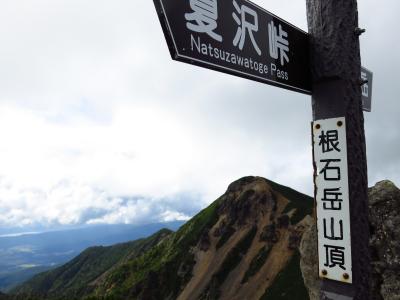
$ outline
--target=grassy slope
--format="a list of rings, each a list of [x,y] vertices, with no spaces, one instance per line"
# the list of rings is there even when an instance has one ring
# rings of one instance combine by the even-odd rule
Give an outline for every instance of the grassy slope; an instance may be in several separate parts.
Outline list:
[[[105,299],[126,299],[127,295],[133,299],[137,298],[164,299],[168,298],[173,299],[179,294],[181,287],[189,281],[191,277],[192,269],[195,263],[193,255],[190,251],[191,247],[196,245],[202,233],[207,231],[215,224],[218,219],[217,210],[220,201],[219,199],[198,214],[162,243],[158,245],[140,257],[134,259],[114,270],[109,277],[105,287],[106,289],[113,287],[106,295]],[[96,295],[105,295],[105,290],[98,290]],[[180,275],[177,274],[177,270],[181,270]]]
[[[148,238],[120,244],[108,247],[95,247],[89,248],[68,263],[51,271],[40,274],[35,276],[24,284],[12,291],[14,293],[29,295],[48,295],[52,297],[56,295],[57,298],[64,299],[78,298],[90,292],[90,283],[112,267],[120,262],[127,256],[136,256],[141,254],[153,246],[164,236],[172,232],[165,229],[160,231]]]
[[[142,256],[135,259],[115,270],[109,278],[106,288],[113,287],[104,299],[126,299],[127,294],[134,299],[138,298],[173,299],[179,294],[180,288],[190,280],[191,275],[191,271],[195,262],[193,257],[190,252],[190,247],[195,245],[199,240],[202,233],[209,230],[213,226],[217,220],[217,209],[222,199],[219,199],[207,208],[202,211],[186,224],[177,232],[171,236],[169,240],[155,247]],[[312,214],[313,206],[313,199],[310,197],[294,190],[267,180],[272,188],[290,200],[290,202],[286,210],[297,209],[291,220],[293,225],[302,219],[308,214]],[[295,268],[288,273],[296,272],[301,276],[291,278],[295,282],[289,282],[288,285],[299,286],[305,289],[298,265],[294,267],[292,262],[287,268]],[[178,276],[176,270],[187,270]],[[105,290],[100,290],[97,295],[103,295]]]
[[[250,278],[256,274],[261,268],[264,265],[268,258],[270,252],[272,248],[272,246],[266,246],[261,248],[257,254],[252,260],[247,271],[242,279],[241,283],[243,284],[247,282],[249,278]]]
[[[96,268],[89,268],[87,272],[81,273],[77,278],[73,270],[79,271],[85,263],[85,254],[81,256],[82,261],[70,261],[68,271],[57,273],[48,272],[46,276],[35,277],[31,283],[38,291],[38,286],[43,286],[43,291],[54,285],[66,295],[65,299],[72,300],[72,295],[79,296],[84,295],[89,296],[85,299],[103,299],[112,300],[117,299],[172,299],[176,299],[182,287],[190,280],[195,261],[190,249],[197,244],[203,233],[208,231],[218,219],[218,208],[223,198],[220,198],[189,221],[176,232],[172,234],[162,242],[140,254],[134,256],[110,271],[103,284],[93,291],[87,289],[87,284],[78,284],[90,282],[105,270],[115,264],[110,257],[119,257],[121,253],[117,254],[118,250],[114,249],[107,253],[98,248],[92,248],[88,250],[97,252],[94,256],[88,255],[94,259],[86,261],[88,265],[96,264],[101,270],[96,271]],[[301,291],[305,290],[299,267],[299,256],[295,256],[281,273],[267,292],[271,290],[274,296],[278,294],[278,298],[264,298],[268,299],[284,299],[279,296],[283,294],[282,289],[287,290],[289,295],[302,295]],[[285,210],[297,209],[291,219],[291,223],[295,224],[313,211],[313,199],[292,189],[267,180],[272,188],[291,201]],[[255,274],[266,258],[261,254],[257,261],[254,261],[247,277]],[[266,293],[265,297],[269,297],[270,293]]]
[[[52,267],[46,266],[40,266],[36,267],[28,268],[13,272],[7,273],[0,275],[0,290],[6,292],[10,290],[20,284],[31,278],[35,275],[55,268],[56,266]]]
[[[286,213],[293,209],[297,209],[295,213],[291,218],[291,223],[296,224],[300,221],[307,215],[313,215],[314,204],[313,203],[313,198],[309,196],[296,191],[290,188],[276,183],[272,181],[265,179],[268,183],[274,190],[279,192],[286,198],[290,200],[290,202],[285,209],[283,213]]]
[[[272,285],[267,289],[263,295],[260,300],[294,300],[292,299],[301,300],[308,300],[309,298],[308,293],[304,284],[302,276],[300,269],[300,255],[297,250],[289,262],[285,269],[282,270],[275,279]]]

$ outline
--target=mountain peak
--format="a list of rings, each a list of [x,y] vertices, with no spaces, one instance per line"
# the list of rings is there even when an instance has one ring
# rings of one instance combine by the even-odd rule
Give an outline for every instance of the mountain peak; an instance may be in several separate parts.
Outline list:
[[[312,210],[312,199],[283,186],[278,185],[264,178],[248,176],[240,179],[230,184],[225,194],[217,200],[216,215],[213,222],[201,233],[199,242],[192,250],[195,256],[192,276],[177,299],[259,299],[268,293],[268,289],[272,286],[279,273],[290,263],[293,258],[305,227],[302,221]],[[295,195],[296,199],[288,199],[282,194]],[[298,280],[301,287],[301,276],[298,269]],[[300,288],[301,292],[305,294],[305,288]]]
[[[276,192],[271,187],[265,179],[260,177],[244,177],[229,185],[227,192],[223,195],[223,199],[219,208],[219,213],[224,214],[229,221],[239,225],[243,225],[247,223],[256,224],[264,215],[269,213],[271,214],[276,211],[278,202],[278,197]]]
[[[299,256],[297,248],[306,225],[306,216],[312,214],[313,200],[307,196],[263,178],[249,176],[240,179],[230,184],[226,192],[214,202],[195,216],[174,233],[160,233],[149,241],[145,239],[134,247],[113,265],[102,269],[97,268],[107,259],[104,254],[102,258],[98,258],[99,253],[84,252],[73,261],[66,265],[49,273],[45,273],[25,284],[19,291],[29,291],[29,295],[41,294],[50,299],[55,296],[62,295],[66,297],[98,299],[176,299],[181,300],[194,299],[281,299],[277,296],[283,293],[306,296],[307,292],[304,286],[299,267]],[[65,292],[70,287],[71,281],[65,281],[62,275],[51,282],[51,274],[72,274],[78,279],[85,275],[87,282],[81,281],[79,288]],[[289,287],[281,282],[289,279],[291,283]],[[121,251],[119,247],[107,251]],[[85,262],[97,262],[95,266]],[[102,249],[95,249],[91,252],[97,252]]]

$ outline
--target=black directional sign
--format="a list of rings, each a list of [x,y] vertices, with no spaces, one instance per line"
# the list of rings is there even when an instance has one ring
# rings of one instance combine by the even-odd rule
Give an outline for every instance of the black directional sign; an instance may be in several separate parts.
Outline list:
[[[246,78],[311,95],[311,79],[309,67],[309,39],[308,34],[247,0],[154,0],[163,30],[173,59]]]
[[[372,96],[372,95],[373,73],[369,70],[362,66],[361,71],[361,78],[363,82],[362,89],[362,106],[364,111],[371,112]]]

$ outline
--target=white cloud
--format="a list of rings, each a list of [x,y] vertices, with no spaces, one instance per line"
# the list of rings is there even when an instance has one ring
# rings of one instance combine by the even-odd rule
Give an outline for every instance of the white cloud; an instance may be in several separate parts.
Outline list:
[[[174,202],[169,203],[163,199],[147,198],[125,198],[111,197],[105,192],[97,190],[87,185],[75,182],[61,182],[47,191],[40,191],[33,189],[28,189],[17,186],[11,186],[2,180],[0,183],[0,199],[2,200],[0,208],[1,213],[0,218],[0,224],[3,226],[9,226],[32,227],[39,226],[43,227],[64,226],[87,224],[97,224],[101,223],[116,224],[121,223],[128,224],[135,224],[159,222],[178,220],[185,220],[190,217],[184,213],[174,210]]]
[[[310,136],[311,106],[309,97],[254,82],[180,63],[171,60],[152,2],[75,0],[8,1],[0,12],[0,142],[0,225],[67,224],[110,222],[145,222],[152,220],[184,219],[222,194],[230,182],[245,175],[260,175],[310,194],[313,190]],[[375,72],[373,113],[366,115],[369,166],[371,182],[388,177],[399,182],[398,131],[396,73],[400,66],[397,58],[399,37],[385,33],[377,17],[394,29],[398,23],[395,13],[400,4],[392,0],[383,5],[369,0],[359,2],[361,27],[367,27],[367,33],[361,37],[363,63]],[[288,0],[274,2],[258,0],[257,4],[306,30],[305,2]],[[385,42],[391,39],[390,48]]]
[[[121,108],[116,107],[108,123],[97,123],[79,116],[73,118],[67,123],[55,123],[45,115],[40,116],[36,112],[6,105],[0,105],[0,135],[3,141],[0,150],[0,208],[2,215],[0,223],[8,225],[59,224],[99,223],[132,222],[132,223],[161,220],[182,219],[218,197],[231,181],[248,174],[268,174],[290,182],[309,178],[307,167],[310,157],[291,153],[294,142],[276,141],[284,160],[279,161],[266,151],[266,144],[274,141],[267,137],[263,140],[236,128],[229,130],[217,127],[214,133],[206,126],[200,126],[194,121],[191,125],[185,116],[173,115],[169,110],[163,111],[156,107],[139,107],[124,104]],[[298,170],[294,180],[294,172],[286,172],[283,166],[292,163]],[[142,197],[142,201],[124,203],[121,197]],[[187,199],[178,196],[185,193],[192,196],[188,199],[198,202],[183,204]],[[298,152],[307,154],[307,146]],[[173,209],[180,206],[180,212]],[[164,200],[173,198],[177,200]]]

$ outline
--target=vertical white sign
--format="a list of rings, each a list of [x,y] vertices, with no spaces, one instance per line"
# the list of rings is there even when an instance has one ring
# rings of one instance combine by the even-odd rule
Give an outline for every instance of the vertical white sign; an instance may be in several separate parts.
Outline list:
[[[350,219],[348,178],[346,127],[345,118],[334,118],[330,119],[318,120],[313,123],[313,147],[315,174],[315,192],[317,211],[318,244],[319,260],[319,277],[343,282],[352,283],[351,239],[350,232]]]

